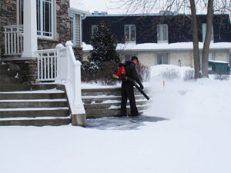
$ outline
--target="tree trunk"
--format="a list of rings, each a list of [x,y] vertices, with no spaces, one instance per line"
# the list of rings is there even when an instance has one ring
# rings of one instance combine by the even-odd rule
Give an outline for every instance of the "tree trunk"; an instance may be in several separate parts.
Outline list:
[[[203,47],[202,58],[202,76],[204,77],[208,77],[208,62],[209,50],[211,39],[213,28],[212,30],[213,26],[213,0],[208,0],[208,5],[206,23],[206,34]]]
[[[190,0],[191,11],[192,19],[192,29],[193,35],[192,33],[193,37],[193,50],[194,66],[195,74],[194,74],[195,79],[199,78],[200,76],[200,59],[199,48],[198,31],[198,26],[197,22],[196,9],[195,2],[194,0]]]

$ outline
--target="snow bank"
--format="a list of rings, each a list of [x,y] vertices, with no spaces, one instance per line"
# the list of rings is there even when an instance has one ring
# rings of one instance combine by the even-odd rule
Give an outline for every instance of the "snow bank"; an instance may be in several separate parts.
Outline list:
[[[146,121],[145,119],[139,122],[134,122],[129,118],[114,118],[92,119],[87,128],[69,126],[47,127],[0,127],[0,160],[2,173],[49,173],[53,172],[58,173],[74,173],[78,172],[83,173],[103,173],[107,172],[112,173],[158,173],[230,173],[231,143],[231,118],[230,114],[231,110],[230,102],[231,94],[231,80],[222,81],[209,79],[191,80],[186,81],[182,79],[184,68],[179,67],[157,66],[152,68],[152,77],[150,83],[151,91],[150,95],[152,96],[149,108],[145,113]],[[168,71],[169,68],[179,72],[179,77],[172,79],[166,79],[161,76],[164,71]],[[155,121],[154,116],[164,117],[168,119],[164,121]],[[165,79],[165,85],[163,85],[163,79]]]
[[[166,65],[156,66],[152,67],[150,86],[152,86],[150,91],[152,98],[149,109],[146,114],[163,117],[170,119],[199,119],[201,118],[206,119],[215,118],[219,119],[223,116],[227,118],[231,108],[228,103],[231,96],[230,88],[231,84],[231,80],[226,80],[224,81],[207,79],[189,80],[186,81],[184,80],[187,73],[192,71],[192,69],[185,67],[170,66]],[[166,77],[166,73],[173,74]]]
[[[193,69],[189,67],[183,66],[185,67],[181,67],[173,65],[156,65],[151,67],[150,70],[151,81],[154,80],[174,80],[172,79],[188,80],[193,79],[194,73],[194,69]]]

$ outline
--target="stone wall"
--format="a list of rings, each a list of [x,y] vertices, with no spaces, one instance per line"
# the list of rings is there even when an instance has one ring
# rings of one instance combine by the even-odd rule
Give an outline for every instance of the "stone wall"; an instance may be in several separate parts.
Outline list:
[[[0,58],[4,53],[4,26],[9,25],[16,25],[16,0],[0,0]]]

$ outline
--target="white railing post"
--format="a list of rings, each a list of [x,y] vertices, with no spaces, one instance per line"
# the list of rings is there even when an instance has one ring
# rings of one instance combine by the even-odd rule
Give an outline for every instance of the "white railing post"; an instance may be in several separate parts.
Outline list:
[[[62,83],[63,78],[62,74],[63,74],[62,66],[63,68],[63,59],[64,59],[61,55],[61,49],[65,48],[64,47],[62,44],[58,44],[56,47],[57,53],[57,76],[55,80],[56,83]]]
[[[72,48],[72,44],[73,45],[71,41],[67,41],[65,45],[67,50],[68,60],[69,64],[68,66],[69,74],[68,78],[70,78],[69,83],[66,88],[67,88],[67,93],[72,94],[71,98],[70,99],[71,103],[70,103],[72,115],[72,125],[79,125],[84,126],[86,123],[86,116],[85,111],[82,100],[81,91],[81,63],[75,59],[74,53]]]

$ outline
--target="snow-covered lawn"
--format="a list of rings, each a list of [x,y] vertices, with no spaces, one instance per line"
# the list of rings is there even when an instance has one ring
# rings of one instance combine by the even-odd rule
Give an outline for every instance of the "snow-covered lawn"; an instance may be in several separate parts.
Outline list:
[[[231,93],[231,80],[222,81],[207,79],[184,81],[181,78],[173,80],[165,79],[153,72],[152,80],[149,85],[152,87],[150,94],[152,98],[148,109],[143,117],[137,119],[123,118],[103,118],[95,120],[88,120],[88,128],[68,126],[50,127],[0,127],[0,167],[1,173],[231,173],[231,107],[230,103]],[[157,71],[162,70],[157,67]]]

